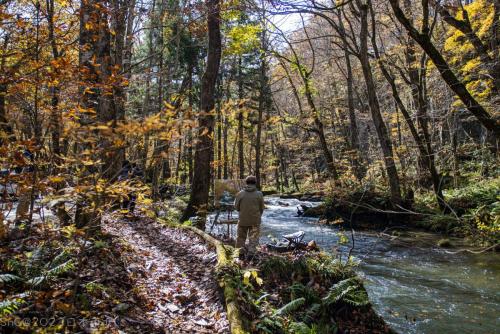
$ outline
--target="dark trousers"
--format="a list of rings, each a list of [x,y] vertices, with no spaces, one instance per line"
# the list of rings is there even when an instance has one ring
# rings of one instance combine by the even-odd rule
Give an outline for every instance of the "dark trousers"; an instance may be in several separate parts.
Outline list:
[[[133,213],[135,209],[136,201],[137,196],[135,194],[131,193],[129,193],[128,196],[128,198],[123,200],[121,208],[123,209],[127,209],[130,213]]]

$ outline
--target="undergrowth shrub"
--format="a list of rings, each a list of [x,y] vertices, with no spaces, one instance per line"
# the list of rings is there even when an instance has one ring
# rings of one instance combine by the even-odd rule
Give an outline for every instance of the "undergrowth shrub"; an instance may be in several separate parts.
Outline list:
[[[418,211],[426,214],[420,223],[421,225],[434,231],[440,231],[469,237],[478,244],[492,245],[498,243],[500,238],[500,178],[496,178],[468,184],[460,188],[450,189],[444,191],[445,199],[452,211],[453,212],[444,214],[438,211],[433,205],[433,195],[429,193],[418,197]]]
[[[355,276],[351,262],[344,264],[325,253],[311,253],[294,256],[287,256],[269,255],[259,264],[258,269],[264,283],[261,287],[255,284],[247,285],[235,282],[235,287],[241,289],[239,294],[244,302],[252,305],[252,319],[259,319],[252,323],[253,332],[278,334],[299,333],[319,333],[323,334],[336,333],[338,328],[334,320],[339,310],[347,308],[362,308],[369,305],[368,296],[361,283]],[[246,308],[247,317],[250,308]]]

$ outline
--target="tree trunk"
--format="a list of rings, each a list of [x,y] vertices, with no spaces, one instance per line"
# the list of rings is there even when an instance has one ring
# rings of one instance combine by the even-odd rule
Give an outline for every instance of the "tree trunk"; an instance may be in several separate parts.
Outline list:
[[[229,161],[228,150],[228,135],[229,123],[227,115],[224,115],[223,120],[224,127],[223,128],[223,179],[228,179],[229,175],[228,174],[228,165]]]
[[[361,164],[360,159],[360,149],[357,124],[355,110],[354,106],[353,85],[353,78],[351,65],[349,52],[348,52],[347,47],[344,51],[344,55],[346,63],[347,73],[347,85],[348,105],[350,128],[350,145],[354,155],[353,160],[353,164],[356,177],[360,180],[364,177],[365,172]]]
[[[399,0],[390,0],[390,3],[397,19],[406,29],[410,35],[422,48],[433,62],[440,73],[443,79],[450,88],[459,98],[465,106],[479,121],[487,130],[491,131],[496,138],[500,138],[500,126],[498,121],[494,120],[483,107],[476,100],[470,93],[463,82],[461,82],[453,72],[448,64],[442,55],[432,42],[429,35],[420,32],[413,26],[399,6]]]
[[[360,43],[360,51],[359,56],[365,80],[370,108],[372,117],[383,154],[385,167],[390,187],[391,197],[391,201],[395,204],[401,203],[401,195],[399,178],[393,156],[392,143],[388,131],[381,114],[379,102],[376,94],[376,90],[374,81],[368,56],[368,4],[362,4],[359,0],[357,2],[360,12],[361,20]]]
[[[125,42],[124,50],[123,67],[124,78],[128,81],[130,79],[131,75],[132,49],[133,45],[133,33],[134,35],[133,27],[135,16],[135,8],[136,0],[129,0],[127,12]]]
[[[463,7],[462,12],[463,19],[457,19],[441,4],[437,1],[436,7],[444,21],[458,30],[463,33],[472,45],[476,53],[479,57],[484,68],[486,69],[494,84],[493,90],[496,95],[500,92],[500,63],[495,61],[489,54],[488,46],[482,42],[478,35],[473,30],[467,11]],[[498,12],[495,12],[493,26],[498,22]],[[494,0],[494,2],[498,2],[498,0]]]
[[[222,124],[222,108],[221,104],[222,88],[222,81],[221,79],[221,83],[219,86],[218,98],[217,115],[217,163],[216,161],[217,169],[217,179],[222,179]]]
[[[307,70],[303,68],[299,60],[299,58],[292,44],[285,39],[294,56],[293,61],[284,57],[280,57],[295,65],[299,68],[298,73],[304,85],[304,94],[306,97],[307,102],[313,118],[315,127],[311,130],[317,134],[322,152],[327,164],[328,175],[335,180],[338,180],[338,174],[335,165],[332,153],[329,148],[324,131],[324,125],[320,118],[320,114],[315,105],[311,87],[310,84],[310,77],[312,73],[312,70]],[[281,64],[284,69],[292,88],[292,90],[299,106],[299,110],[302,111],[300,98],[291,78],[290,74],[283,63]],[[313,64],[315,61],[313,58]]]
[[[111,73],[110,34],[106,6],[106,2],[101,0],[86,0],[81,2],[80,13],[79,58],[80,88],[82,109],[91,110],[97,115],[97,120],[105,124],[116,118],[112,106],[112,92],[106,87],[100,88],[108,79]],[[94,216],[94,212],[90,212],[90,201],[98,205],[100,200],[94,197],[86,197],[85,195],[77,200],[75,219],[76,226],[80,228],[90,224],[97,224],[99,217]],[[107,178],[112,178],[113,151],[109,140],[101,140],[101,146],[100,157],[104,163],[101,169],[102,175]],[[80,119],[81,127],[86,127],[95,123],[96,119],[86,113],[82,113]],[[84,133],[89,136],[93,134],[87,128]],[[104,8],[96,12],[97,7]]]
[[[258,107],[258,114],[256,135],[255,148],[255,174],[257,181],[257,188],[261,189],[261,165],[262,163],[261,148],[262,126],[264,109],[268,110],[269,104],[269,90],[267,74],[267,67],[266,58],[265,52],[262,52],[260,59],[260,77]],[[265,49],[265,34],[266,33],[262,32],[261,43],[263,49]]]
[[[2,145],[6,142],[10,140],[13,135],[13,130],[9,123],[7,119],[6,101],[6,97],[8,90],[8,84],[2,80],[0,83],[0,145]],[[0,61],[0,73],[5,73],[5,67],[6,57],[2,57]],[[4,39],[3,48],[6,49],[8,45],[9,36],[5,36]]]
[[[124,54],[126,38],[127,20],[126,21],[127,13],[129,8],[128,4],[129,0],[122,1],[118,0],[112,0],[113,8],[112,15],[113,45],[113,65],[121,70],[121,74],[123,75]],[[114,102],[116,110],[116,119],[123,120],[125,111],[125,95],[123,77],[121,77],[113,86],[113,90]]]
[[[12,128],[8,122],[6,115],[6,103],[7,85],[2,83],[1,85],[0,83],[0,132],[4,132],[0,135],[0,145],[1,145],[8,141],[8,138],[12,137],[13,133],[13,129]],[[4,133],[5,135],[7,140],[4,140]]]
[[[178,140],[178,146],[177,159],[175,172],[176,184],[179,184],[180,178],[181,167],[183,154],[183,149],[182,151],[183,143],[182,138],[181,136]]]
[[[197,212],[202,213],[207,210],[209,194],[211,167],[210,169],[210,163],[213,152],[213,142],[212,137],[214,129],[214,119],[213,112],[215,105],[215,89],[221,58],[221,38],[220,25],[221,21],[220,12],[220,0],[207,0],[208,42],[208,55],[205,72],[202,78],[199,125],[198,141],[196,147],[194,160],[195,162],[192,186],[189,203],[181,219],[183,221],[193,216]]]
[[[193,137],[193,130],[191,124],[189,126],[187,137],[187,152],[186,156],[188,168],[188,181],[191,186],[193,179]],[[189,79],[188,86],[188,100],[189,120],[192,122],[194,101],[193,96],[193,72],[194,66],[191,62],[188,68],[188,74]]]
[[[362,179],[366,173],[360,161],[360,152],[359,137],[354,104],[353,76],[350,55],[348,47],[348,43],[343,23],[341,9],[338,10],[339,26],[339,32],[340,32],[343,45],[344,57],[346,65],[347,83],[347,97],[350,128],[350,147],[353,152],[353,159],[352,161],[355,175],[358,180]]]
[[[59,86],[56,84],[50,87],[51,103],[50,121],[52,150],[54,155],[58,156],[61,154],[60,139],[61,128],[62,120],[60,111],[58,110],[59,100]],[[54,28],[54,0],[46,0],[47,12],[48,33],[52,51],[52,56],[55,63],[59,58],[59,53],[55,39]],[[53,70],[55,76],[59,76],[59,71],[56,65]]]
[[[243,100],[244,96],[243,83],[242,60],[240,56],[238,64],[238,95],[239,101],[238,110],[239,108],[238,117],[238,156],[239,174],[239,178],[242,179],[245,177],[244,156],[244,138],[243,125],[244,119],[243,110]]]
[[[419,149],[420,158],[430,173],[431,179],[438,204],[443,211],[446,207],[442,191],[440,175],[435,165],[435,155],[432,146],[431,139],[429,134],[427,102],[426,98],[424,81],[426,73],[425,62],[423,58],[421,64],[417,63],[415,45],[414,41],[408,36],[406,52],[406,60],[409,74],[409,78],[411,86],[412,98],[417,110],[417,121],[421,132],[414,138]],[[398,103],[409,127],[414,128],[413,122],[405,108],[401,103]],[[407,11],[411,11],[411,2],[408,0],[404,2]],[[413,128],[412,134],[416,131]],[[400,101],[399,97],[396,101]],[[375,39],[372,35],[373,41]]]

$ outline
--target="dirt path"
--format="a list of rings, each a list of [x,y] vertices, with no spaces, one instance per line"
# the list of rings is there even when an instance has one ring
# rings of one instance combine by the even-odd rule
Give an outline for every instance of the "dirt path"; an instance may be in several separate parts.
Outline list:
[[[214,270],[216,261],[216,254],[214,249],[209,248],[203,240],[189,231],[166,227],[144,217],[136,222],[109,218],[104,225],[104,230],[112,235],[118,240],[117,245],[125,263],[131,279],[135,285],[134,290],[143,300],[147,311],[142,316],[148,319],[161,331],[168,333],[228,333],[229,329],[220,291],[218,287]]]

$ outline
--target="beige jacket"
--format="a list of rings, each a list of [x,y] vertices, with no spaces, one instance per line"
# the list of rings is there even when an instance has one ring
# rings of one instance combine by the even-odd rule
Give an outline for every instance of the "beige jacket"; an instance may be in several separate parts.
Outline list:
[[[261,216],[264,210],[264,201],[262,192],[258,191],[255,185],[248,185],[236,195],[234,204],[237,211],[239,211],[239,226],[257,226],[261,224]]]

